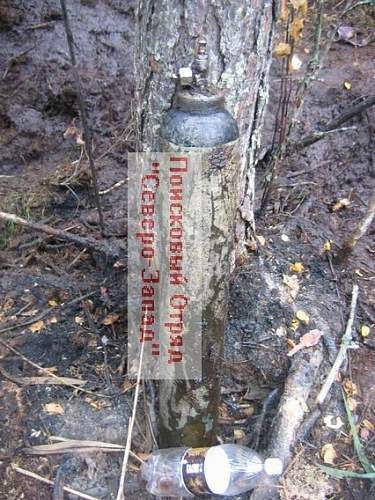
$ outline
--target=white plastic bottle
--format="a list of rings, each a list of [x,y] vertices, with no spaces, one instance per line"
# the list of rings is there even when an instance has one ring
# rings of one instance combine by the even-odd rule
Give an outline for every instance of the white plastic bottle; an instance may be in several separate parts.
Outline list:
[[[206,448],[174,448],[158,450],[153,453],[142,467],[141,471],[143,479],[147,481],[146,488],[151,494],[160,496],[177,497],[191,497],[210,494],[230,496],[246,492],[254,488],[259,479],[262,472],[271,475],[280,475],[282,471],[282,461],[277,458],[269,458],[264,460],[254,451],[243,446],[232,444],[225,444]]]

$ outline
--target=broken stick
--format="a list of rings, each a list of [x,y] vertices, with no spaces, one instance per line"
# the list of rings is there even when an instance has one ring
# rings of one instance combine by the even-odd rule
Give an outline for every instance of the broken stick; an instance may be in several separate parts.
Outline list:
[[[343,244],[337,256],[337,262],[345,262],[356,246],[359,240],[365,235],[369,228],[374,218],[375,214],[375,190],[371,196],[367,209],[363,217],[359,222],[352,235]]]
[[[355,314],[358,297],[358,291],[359,293],[358,285],[355,284],[353,287],[350,312],[345,332],[342,338],[341,345],[338,354],[334,363],[318,395],[316,400],[317,404],[321,405],[324,401],[333,383],[336,378],[342,364],[346,356],[347,351],[350,343],[352,339],[352,330]]]
[[[120,250],[118,246],[113,244],[114,243],[109,244],[105,241],[101,241],[88,237],[79,236],[60,229],[58,229],[42,223],[31,222],[14,214],[0,211],[0,219],[9,222],[26,227],[35,231],[44,233],[64,241],[71,242],[82,248],[86,248],[92,251],[97,252],[110,259],[118,259],[120,255]]]

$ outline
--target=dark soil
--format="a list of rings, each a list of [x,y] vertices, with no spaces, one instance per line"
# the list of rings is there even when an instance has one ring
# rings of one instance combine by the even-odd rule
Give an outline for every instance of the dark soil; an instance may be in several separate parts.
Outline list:
[[[334,133],[303,151],[289,156],[280,168],[267,208],[257,219],[258,236],[247,264],[236,270],[232,278],[221,409],[222,436],[265,449],[290,362],[287,352],[302,334],[315,327],[323,331],[325,359],[317,390],[334,358],[347,318],[353,281],[359,284],[360,294],[346,379],[353,382],[348,391],[356,402],[355,417],[361,431],[366,420],[375,424],[374,389],[372,379],[374,360],[374,226],[365,235],[346,264],[336,264],[333,257],[365,211],[374,183],[374,108],[344,124],[351,129]],[[123,333],[126,319],[125,260],[108,263],[98,256],[48,237],[0,223],[0,336],[27,358],[58,375],[86,380],[87,393],[56,385],[20,386],[19,378],[46,375],[0,344],[0,499],[51,499],[51,487],[14,472],[11,463],[54,480],[59,469],[67,478],[67,485],[98,498],[115,499],[122,458],[120,453],[29,457],[21,451],[26,446],[49,443],[51,435],[124,444],[134,391],[125,375],[126,344]],[[75,136],[63,138],[68,126],[79,128],[77,97],[73,84],[59,2],[0,2],[0,101],[0,209],[92,237],[102,238],[92,197],[88,163]],[[126,179],[126,153],[135,145],[130,101],[132,94],[133,2],[84,0],[71,4],[71,16],[84,91],[93,132],[100,191]],[[284,499],[370,499],[369,481],[333,481],[315,465],[322,462],[321,446],[332,442],[338,454],[336,466],[361,470],[348,433],[341,397],[333,398],[323,416],[341,417],[345,425],[339,430],[329,429],[321,418],[312,434],[297,446],[296,457],[285,478],[282,494]],[[358,49],[349,44],[335,43],[329,52],[321,73],[309,90],[295,136],[302,136],[338,115],[359,98],[373,93],[374,53],[373,43]],[[101,196],[108,239],[125,248],[126,183]],[[154,446],[142,400],[133,437],[133,450],[147,454]],[[139,464],[131,458],[127,498],[147,497],[135,474]],[[372,22],[367,9],[356,9],[344,21],[362,28]],[[275,63],[268,117],[277,106],[278,67]],[[374,430],[360,435],[368,456],[374,456]],[[311,320],[294,331],[292,325],[297,310],[305,311]],[[300,286],[296,296],[286,282],[293,275]],[[332,207],[344,197],[350,200],[349,206],[335,211]],[[302,273],[291,272],[290,265],[298,261],[305,267]],[[370,326],[370,335],[364,339],[359,332],[362,325]],[[274,123],[266,120],[265,147]],[[54,414],[47,411],[49,403],[55,403],[62,411]],[[260,195],[263,170],[259,168],[257,191]],[[148,408],[154,404],[151,390],[147,390]],[[332,251],[324,251],[325,242],[331,241]],[[351,91],[344,88],[344,81],[351,82]]]

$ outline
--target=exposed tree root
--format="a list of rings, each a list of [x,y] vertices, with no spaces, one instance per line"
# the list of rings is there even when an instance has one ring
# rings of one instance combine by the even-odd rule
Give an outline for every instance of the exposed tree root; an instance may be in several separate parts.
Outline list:
[[[284,393],[280,402],[275,424],[272,433],[271,441],[266,454],[267,457],[279,457],[283,462],[285,470],[292,457],[292,452],[297,440],[298,431],[307,410],[307,400],[316,379],[317,373],[323,358],[321,347],[319,345],[316,349],[303,352],[293,359],[290,371],[286,381]],[[263,476],[258,485],[254,490],[251,496],[251,500],[270,500],[279,498],[278,487],[278,478]]]

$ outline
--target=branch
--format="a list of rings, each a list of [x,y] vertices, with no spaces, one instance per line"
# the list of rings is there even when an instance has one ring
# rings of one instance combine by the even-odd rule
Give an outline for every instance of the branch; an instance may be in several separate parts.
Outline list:
[[[292,143],[289,145],[288,149],[292,149],[296,151],[303,149],[303,148],[311,145],[325,137],[327,133],[335,131],[345,130],[343,129],[339,129],[340,126],[356,115],[361,113],[371,107],[375,104],[375,96],[371,96],[360,103],[350,107],[340,115],[319,130],[312,132],[300,140]]]
[[[341,366],[343,362],[346,357],[346,353],[350,343],[352,339],[352,329],[354,318],[358,297],[358,285],[355,284],[353,287],[351,303],[350,313],[345,332],[342,338],[341,345],[338,354],[334,363],[318,395],[316,400],[317,404],[321,405],[324,401],[333,383],[336,378]]]
[[[54,482],[35,473],[27,470],[20,467],[15,464],[11,464],[11,468],[15,471],[26,476],[37,480],[49,485],[53,486]],[[85,494],[64,485],[63,490],[80,498],[91,500],[99,500],[98,498]]]
[[[79,236],[50,226],[42,223],[36,223],[28,221],[14,214],[0,211],[0,220],[2,220],[26,227],[35,231],[44,233],[64,241],[71,242],[82,248],[87,248],[95,252],[103,254],[106,258],[113,259],[118,259],[120,254],[120,249],[115,245],[111,244],[111,245],[104,241],[99,241],[92,238]]]
[[[339,262],[343,262],[347,259],[354,249],[358,242],[360,238],[364,236],[371,224],[375,214],[375,192],[373,192],[368,205],[367,209],[363,218],[359,222],[354,232],[351,237],[346,240],[343,244],[337,256],[336,260]]]

